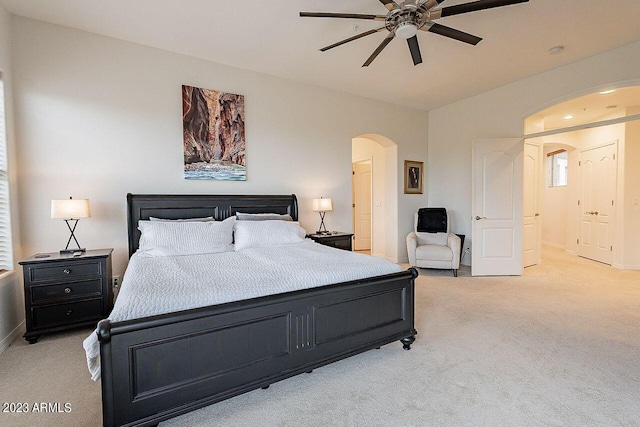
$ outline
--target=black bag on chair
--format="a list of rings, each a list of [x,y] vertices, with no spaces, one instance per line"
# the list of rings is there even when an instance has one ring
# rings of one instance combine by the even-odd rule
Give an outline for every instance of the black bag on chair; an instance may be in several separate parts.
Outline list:
[[[445,208],[420,208],[418,211],[417,231],[422,232],[435,233],[447,231],[447,216]]]

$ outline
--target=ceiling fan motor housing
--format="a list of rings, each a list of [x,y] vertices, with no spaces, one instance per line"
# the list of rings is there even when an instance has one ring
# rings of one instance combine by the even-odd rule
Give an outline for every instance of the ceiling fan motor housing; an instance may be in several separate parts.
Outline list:
[[[387,29],[394,32],[397,37],[405,39],[408,39],[416,35],[419,28],[423,22],[421,22],[423,17],[422,11],[412,2],[405,2],[401,9],[394,10],[389,13],[387,17]]]

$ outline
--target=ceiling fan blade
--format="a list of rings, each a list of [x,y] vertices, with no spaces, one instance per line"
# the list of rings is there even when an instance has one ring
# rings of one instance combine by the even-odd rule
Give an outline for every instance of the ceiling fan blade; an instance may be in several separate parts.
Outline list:
[[[300,17],[311,17],[334,18],[361,19],[373,20],[378,21],[385,21],[386,17],[385,15],[360,14],[344,13],[336,13],[314,12],[300,12]]]
[[[506,6],[530,1],[528,0],[479,0],[473,2],[457,5],[445,7],[440,10],[440,16],[443,17],[466,13],[487,9],[492,8]],[[435,17],[431,18],[435,20]]]
[[[367,31],[346,39],[320,49],[323,52],[333,48],[358,39],[381,31],[386,29],[386,27],[382,27],[380,28]]]
[[[362,66],[363,67],[368,67],[375,59],[381,52],[391,41],[395,36],[395,32],[389,32],[389,33],[386,37],[382,42],[371,55]]]
[[[392,0],[380,0],[381,3],[390,11],[397,9],[400,9],[400,6]]]
[[[422,5],[423,6],[428,10],[430,10],[439,4],[440,4],[446,0],[426,0]],[[422,0],[416,0],[416,5],[419,6],[420,6],[419,2]]]
[[[431,23],[430,27],[426,25],[420,28],[421,30],[430,32],[454,39],[460,41],[474,45],[476,45],[483,39],[473,35],[445,26],[435,23]]]
[[[407,41],[411,55],[413,60],[414,66],[422,63],[422,59],[420,50],[418,42],[417,36],[410,37],[412,38],[407,39]]]

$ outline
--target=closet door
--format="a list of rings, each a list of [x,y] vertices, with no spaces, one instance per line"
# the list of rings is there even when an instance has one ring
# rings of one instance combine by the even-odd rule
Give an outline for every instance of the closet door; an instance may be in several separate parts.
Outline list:
[[[616,180],[617,168],[617,141],[609,143],[580,152],[579,173],[580,179],[578,231],[578,255],[611,265],[612,261],[615,209]]]

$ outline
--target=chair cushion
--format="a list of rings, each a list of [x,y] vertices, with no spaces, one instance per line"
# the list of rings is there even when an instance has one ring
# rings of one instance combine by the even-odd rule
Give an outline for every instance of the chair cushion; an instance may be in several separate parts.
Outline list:
[[[444,232],[445,233],[433,233],[419,232],[415,232],[417,237],[418,245],[440,245],[447,246],[448,242],[448,233]]]
[[[451,261],[453,258],[453,252],[448,246],[434,245],[426,244],[428,245],[420,245],[417,247],[415,252],[417,260],[444,261]],[[440,234],[447,234],[445,233],[437,233]]]

